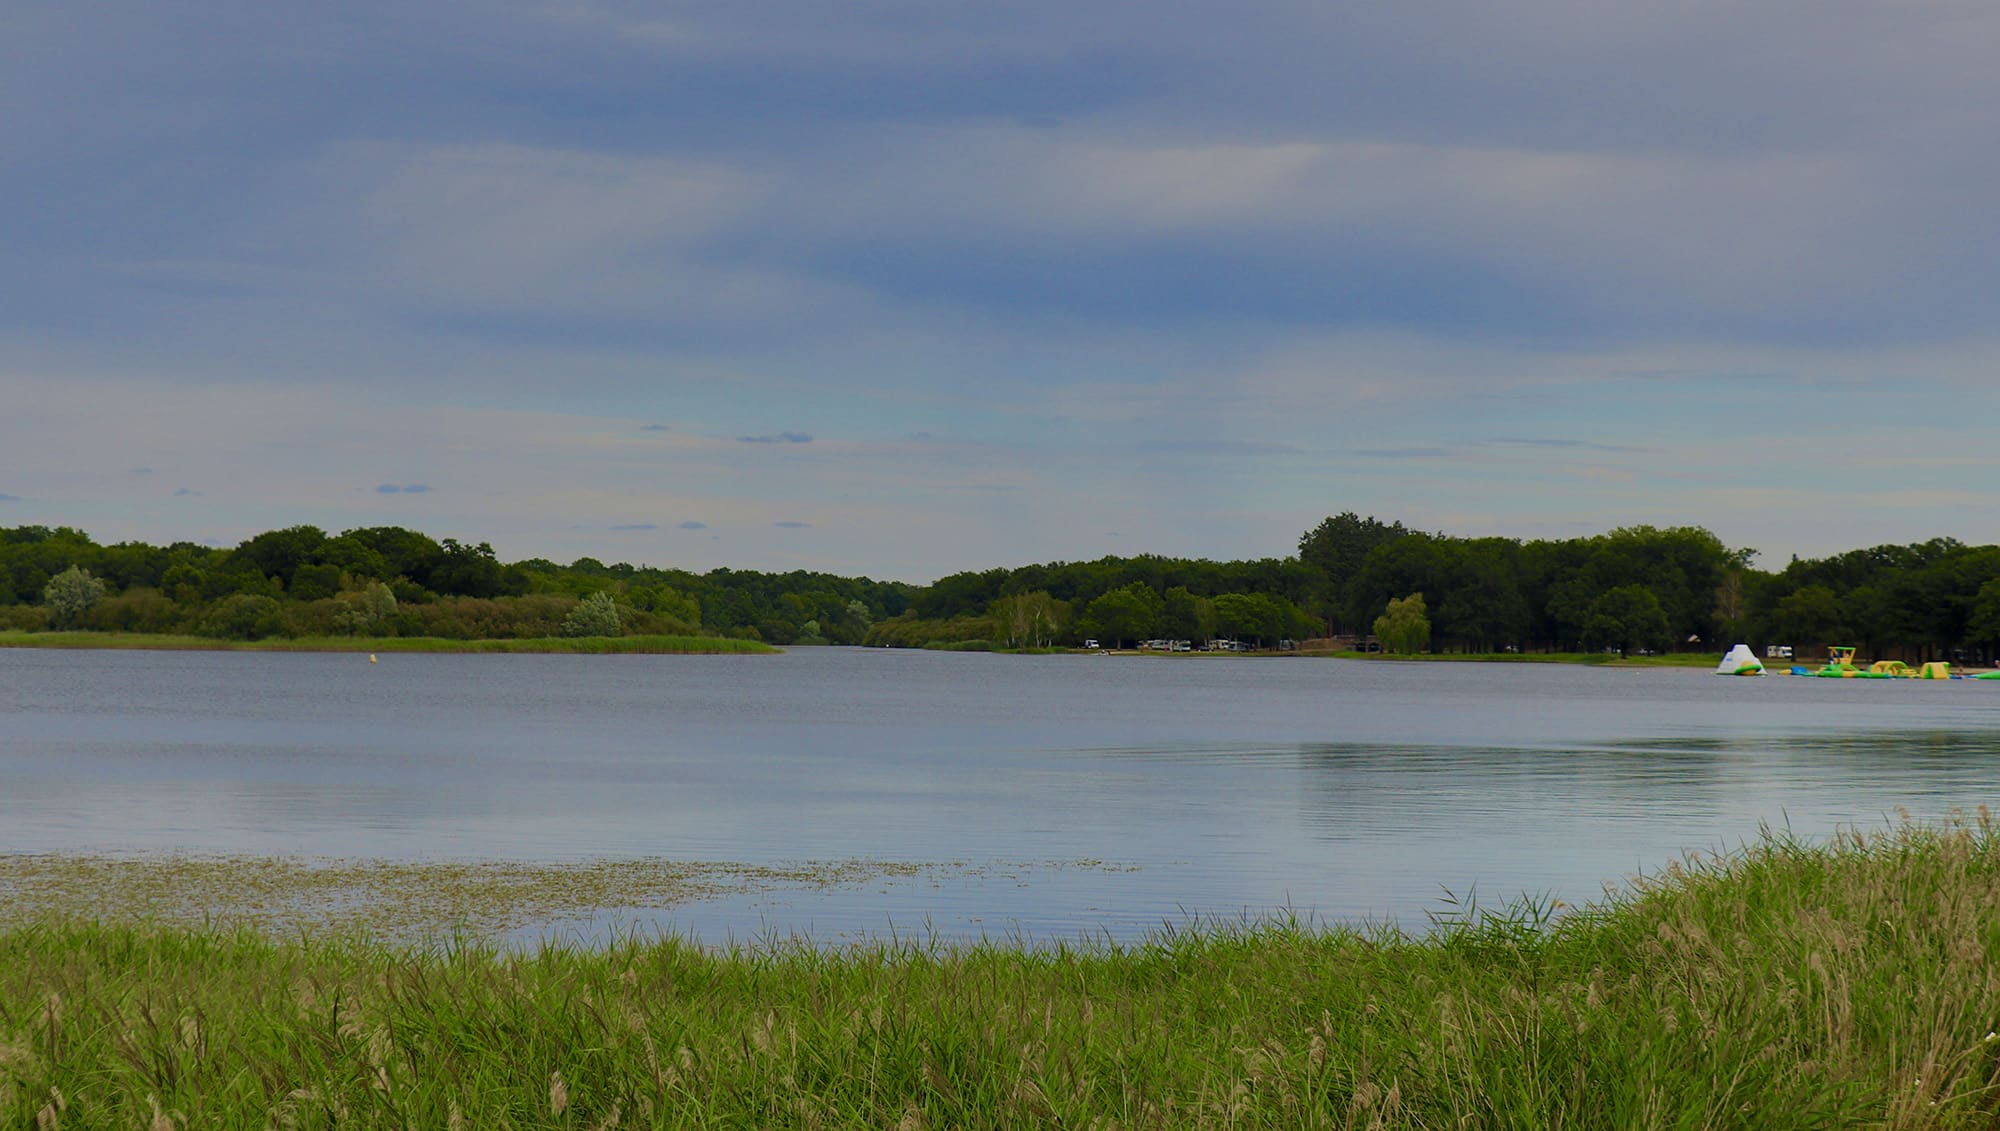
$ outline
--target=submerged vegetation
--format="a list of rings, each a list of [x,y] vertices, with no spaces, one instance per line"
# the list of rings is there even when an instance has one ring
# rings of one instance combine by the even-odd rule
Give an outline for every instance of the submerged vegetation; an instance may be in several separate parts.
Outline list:
[[[0,933],[0,1124],[47,1127],[1269,1127],[1993,1127],[2000,1098],[2000,844],[1984,814],[1976,823],[1899,829],[1810,847],[1773,834],[1735,855],[1680,862],[1587,910],[1528,902],[1497,913],[1461,908],[1421,934],[1274,924],[1169,931],[1137,945],[951,947],[911,940],[830,949],[798,942],[714,951],[677,939],[629,939],[597,951],[555,946],[517,955],[466,941],[437,950],[389,947],[354,937],[272,937],[240,931],[51,919]]]

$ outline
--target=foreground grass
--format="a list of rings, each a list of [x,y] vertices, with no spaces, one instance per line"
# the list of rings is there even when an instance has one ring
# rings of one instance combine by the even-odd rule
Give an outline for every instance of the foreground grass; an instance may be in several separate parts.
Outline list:
[[[0,1126],[76,1128],[263,1127],[1604,1127],[1992,1127],[2000,1116],[2000,843],[1983,817],[1978,825],[1903,829],[1816,849],[1772,836],[1736,856],[1677,864],[1601,906],[1552,921],[1537,907],[1454,918],[1424,937],[1275,925],[1164,934],[1140,946],[1073,949],[784,946],[717,952],[669,939],[511,956],[471,945],[417,952],[340,939],[275,940],[253,933],[51,922],[0,933]]]
[[[369,653],[560,653],[731,654],[772,653],[778,650],[760,642],[718,637],[661,635],[639,635],[616,637],[561,637],[463,640],[428,637],[308,637],[241,641],[182,635],[108,632],[42,632],[0,631],[0,647],[187,650],[364,652]]]

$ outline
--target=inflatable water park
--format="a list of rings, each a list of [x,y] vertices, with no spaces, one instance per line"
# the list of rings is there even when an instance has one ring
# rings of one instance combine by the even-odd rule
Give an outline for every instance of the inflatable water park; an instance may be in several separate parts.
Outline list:
[[[1913,667],[1900,660],[1878,660],[1864,667],[1855,657],[1858,648],[1851,646],[1829,646],[1827,663],[1817,668],[1796,665],[1781,673],[1805,677],[1851,679],[2000,680],[2000,671],[1971,675],[1952,672],[1949,662],[1931,661]],[[1738,643],[1723,657],[1716,670],[1716,675],[1757,676],[1767,674],[1765,665],[1746,644]]]

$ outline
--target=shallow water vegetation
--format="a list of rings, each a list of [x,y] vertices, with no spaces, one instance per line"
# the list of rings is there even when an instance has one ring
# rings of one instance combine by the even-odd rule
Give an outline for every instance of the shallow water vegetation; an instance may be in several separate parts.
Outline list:
[[[549,864],[505,861],[417,862],[270,857],[161,855],[126,857],[67,854],[0,854],[0,930],[47,921],[145,922],[159,926],[250,928],[272,936],[331,935],[409,942],[453,936],[488,938],[549,923],[589,918],[608,909],[664,909],[693,900],[787,888],[816,888],[968,870],[962,866],[867,860],[810,861],[767,865],[641,859]]]
[[[1463,908],[1420,935],[1274,923],[1165,932],[1140,945],[1042,948],[891,943],[835,948],[792,943],[719,951],[668,938],[510,955],[475,944],[411,951],[350,938],[277,940],[253,933],[49,921],[0,934],[0,1124],[69,1127],[1555,1127],[1993,1127],[2000,1060],[2000,845],[1986,817],[1939,827],[1905,827],[1813,847],[1773,834],[1731,857],[1684,860],[1585,911],[1526,903],[1494,913]]]

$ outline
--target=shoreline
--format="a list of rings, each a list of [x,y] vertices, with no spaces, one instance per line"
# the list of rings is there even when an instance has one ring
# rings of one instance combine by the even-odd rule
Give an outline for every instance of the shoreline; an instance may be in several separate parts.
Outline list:
[[[1187,651],[1180,652],[1140,649],[1079,649],[1066,649],[1065,654],[1172,658],[1257,659],[1287,658],[1352,660],[1369,662],[1565,664],[1569,665],[1626,668],[1713,669],[1719,659],[1706,653],[1671,653],[1649,656],[1621,656],[1596,653],[1419,653],[1413,654],[1299,649],[1290,651],[1266,650],[1234,652]],[[1031,654],[1029,650],[993,649],[998,654]]]
[[[324,637],[274,638],[246,641],[171,634],[129,633],[0,631],[0,648],[28,648],[94,650],[217,651],[361,653],[624,654],[778,654],[782,650],[761,642],[719,637],[673,636],[557,637],[464,640],[435,637]]]

